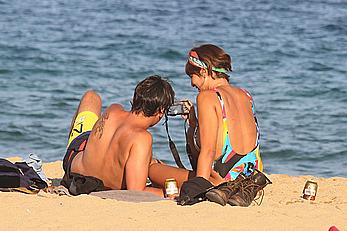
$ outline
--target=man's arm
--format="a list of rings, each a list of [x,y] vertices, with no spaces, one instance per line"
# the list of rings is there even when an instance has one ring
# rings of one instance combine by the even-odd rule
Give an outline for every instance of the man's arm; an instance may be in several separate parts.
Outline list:
[[[162,189],[155,188],[151,187],[146,187],[146,182],[148,175],[149,167],[151,158],[152,150],[152,137],[150,133],[146,131],[139,133],[133,138],[135,142],[134,143],[131,148],[127,162],[125,167],[126,181],[127,189],[130,190],[143,191],[147,191],[163,197],[163,193]]]

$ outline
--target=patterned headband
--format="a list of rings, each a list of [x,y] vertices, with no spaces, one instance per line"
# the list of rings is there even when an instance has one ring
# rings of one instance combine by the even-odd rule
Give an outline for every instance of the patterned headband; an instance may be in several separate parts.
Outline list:
[[[197,52],[193,51],[190,51],[189,56],[188,62],[194,66],[201,68],[207,69],[206,68],[208,67],[204,62],[200,60],[198,55]],[[222,68],[212,67],[212,71],[223,73],[227,74],[229,72],[224,68]]]

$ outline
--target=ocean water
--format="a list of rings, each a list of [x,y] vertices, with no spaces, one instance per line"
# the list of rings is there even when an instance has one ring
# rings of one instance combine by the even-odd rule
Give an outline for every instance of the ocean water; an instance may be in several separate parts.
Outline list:
[[[261,150],[266,172],[294,175],[314,175],[324,177],[340,176],[347,177],[347,85],[347,2],[342,0],[331,0],[325,1],[313,0],[301,1],[297,0],[227,1],[218,0],[166,1],[115,1],[103,0],[97,1],[39,0],[0,0],[0,157],[19,156],[25,157],[30,153],[37,153],[44,162],[62,159],[65,151],[69,124],[81,96],[88,89],[95,89],[102,95],[104,107],[113,102],[122,103],[128,110],[135,85],[144,78],[153,74],[160,74],[171,81],[178,99],[188,98],[194,101],[197,93],[190,85],[189,79],[184,72],[184,66],[189,48],[204,43],[213,43],[222,47],[232,56],[235,70],[231,76],[232,84],[248,89],[254,97],[261,133]],[[164,126],[160,123],[151,129],[154,139],[154,155],[172,164],[173,160],[169,150]],[[188,166],[184,151],[184,136],[182,119],[174,118],[169,121],[171,135],[182,154],[183,161]]]

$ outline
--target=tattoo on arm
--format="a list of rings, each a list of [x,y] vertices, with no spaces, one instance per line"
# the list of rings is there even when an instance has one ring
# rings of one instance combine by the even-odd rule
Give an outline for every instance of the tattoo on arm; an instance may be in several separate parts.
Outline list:
[[[98,136],[99,140],[102,137],[104,128],[105,122],[109,117],[109,113],[107,112],[105,112],[99,120],[95,126],[95,131],[94,135],[97,136]]]

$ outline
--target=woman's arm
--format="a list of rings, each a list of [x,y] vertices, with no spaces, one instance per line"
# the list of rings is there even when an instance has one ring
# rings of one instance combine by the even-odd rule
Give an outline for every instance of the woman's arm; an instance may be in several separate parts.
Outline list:
[[[183,102],[185,102],[185,108],[186,106],[189,110],[189,114],[188,116],[184,115],[182,116],[185,121],[186,119],[188,126],[188,128],[186,132],[186,149],[193,171],[196,171],[197,163],[198,156],[200,151],[200,147],[198,147],[196,138],[195,136],[198,129],[197,128],[198,122],[196,116],[194,107],[193,103],[189,100],[187,100]]]
[[[198,130],[197,126],[195,127],[189,126],[187,131],[186,138],[186,151],[188,155],[193,171],[196,171],[197,169],[197,162],[200,150],[200,146],[198,146],[197,142],[198,137],[195,137],[196,133]]]
[[[200,153],[198,158],[197,171],[197,175],[206,178],[204,179],[209,179],[212,172],[212,164],[214,160],[216,153],[216,148],[218,133],[218,119],[216,109],[216,96],[214,91],[201,91],[197,97],[197,103],[199,123],[199,127],[201,148]]]

